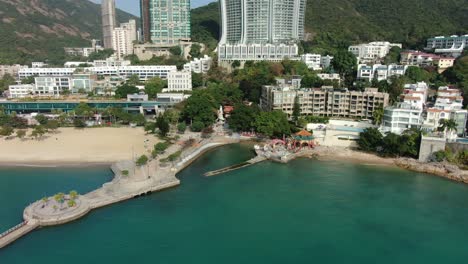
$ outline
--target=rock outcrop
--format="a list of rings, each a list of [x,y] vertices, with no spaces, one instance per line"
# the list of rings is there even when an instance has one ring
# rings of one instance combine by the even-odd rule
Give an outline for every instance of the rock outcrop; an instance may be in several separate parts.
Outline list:
[[[406,169],[418,172],[433,174],[442,177],[461,182],[468,183],[468,171],[462,170],[455,165],[447,163],[434,162],[430,163],[423,163],[413,159],[405,158],[400,158],[395,161],[395,164],[400,167]]]

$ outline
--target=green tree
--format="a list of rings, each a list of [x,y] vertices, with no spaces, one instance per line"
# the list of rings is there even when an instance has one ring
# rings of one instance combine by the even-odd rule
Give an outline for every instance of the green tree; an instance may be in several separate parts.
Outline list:
[[[167,81],[163,80],[162,79],[158,77],[156,77],[149,79],[145,84],[145,92],[149,97],[150,98],[156,98],[156,96],[157,94],[162,92],[163,88],[167,87]]]
[[[78,192],[74,190],[73,190],[69,192],[69,195],[70,199],[74,200],[78,198]]]
[[[149,159],[148,158],[146,155],[144,155],[140,156],[136,161],[136,165],[138,166],[141,166],[146,165]]]
[[[171,47],[169,50],[171,54],[175,56],[179,56],[182,55],[182,50],[180,46],[173,46],[175,47]]]
[[[429,82],[430,78],[431,78],[430,73],[423,69],[417,66],[409,66],[407,70],[406,71],[405,76],[407,76],[411,82],[415,83],[416,82],[420,82],[424,81],[425,82]]]
[[[400,54],[402,50],[400,47],[395,46],[390,49],[389,53],[385,56],[384,60],[384,64],[388,65],[391,64],[398,64],[400,61]]]
[[[14,128],[10,126],[4,126],[0,128],[0,136],[8,137],[12,135],[14,132]]]
[[[384,115],[384,110],[383,105],[379,105],[378,107],[374,109],[373,114],[373,121],[374,125],[380,126],[382,124]]]
[[[439,131],[447,133],[454,131],[457,131],[457,128],[458,126],[454,119],[441,119],[439,122],[438,132]]]
[[[214,123],[216,119],[216,113],[218,105],[217,106],[216,101],[210,93],[206,90],[195,90],[190,98],[186,99],[186,104],[184,108],[181,113],[182,119],[189,123],[197,121],[202,122],[204,127],[208,126]]]
[[[184,133],[186,131],[187,127],[187,126],[183,121],[181,124],[180,122],[177,126],[177,129],[179,133]]]
[[[235,131],[250,131],[255,128],[255,122],[256,118],[260,111],[257,106],[247,106],[241,103],[236,105],[230,116],[228,120],[229,127]]]
[[[379,130],[375,128],[366,128],[362,133],[361,131],[359,138],[357,142],[360,149],[364,151],[376,151],[378,147],[381,147],[383,143],[383,136]]]
[[[59,127],[59,122],[56,120],[48,120],[46,124],[44,126],[47,130],[56,131]]]
[[[240,67],[241,64],[240,61],[236,60],[232,62],[231,65],[232,68],[235,69],[239,67]]]
[[[339,50],[335,55],[333,59],[331,64],[334,70],[336,70],[342,77],[343,78],[347,75],[354,73],[355,70],[356,72],[357,64],[357,59],[354,54],[346,50]]]
[[[203,74],[202,73],[198,73],[192,72],[192,87],[194,88],[198,88],[203,86],[204,84],[203,78]]]
[[[86,126],[85,120],[84,122],[82,119],[74,119],[73,122],[73,126],[77,128],[85,128]]]
[[[195,44],[192,44],[191,48],[190,53],[189,53],[192,58],[197,58],[201,57],[201,46],[199,44],[193,43]],[[180,53],[179,54],[180,56]]]
[[[44,126],[40,125],[38,125],[34,127],[31,133],[31,137],[34,137],[36,139],[43,137],[47,132],[47,131]]]
[[[26,130],[18,130],[16,131],[16,135],[19,139],[23,139],[26,135]]]
[[[159,155],[164,153],[165,151],[170,145],[168,142],[160,142],[155,145],[154,144],[154,148],[152,152],[152,157],[155,158]]]
[[[118,86],[115,92],[115,96],[118,98],[125,98],[130,94],[135,94],[139,93],[139,89],[135,86],[131,85],[127,83],[121,84],[123,85]]]
[[[103,49],[105,50],[100,50],[96,52],[91,52],[93,53],[89,54],[88,59],[89,61],[100,60],[104,60],[108,58],[112,55],[114,54],[114,50],[110,49]]]
[[[155,122],[147,122],[144,127],[145,132],[154,134],[156,130],[157,126]]]
[[[45,115],[41,114],[38,114],[35,118],[37,122],[41,125],[43,125],[47,124],[48,120],[48,119]]]
[[[89,105],[87,103],[81,102],[75,107],[74,112],[77,116],[85,118],[88,118],[93,116],[95,112],[93,108]]]
[[[8,90],[10,85],[14,85],[15,84],[15,80],[14,77],[7,73],[8,74],[4,74],[4,75],[0,81],[0,96],[4,91]]]
[[[255,121],[256,131],[266,136],[271,137],[281,137],[284,135],[290,135],[291,130],[286,114],[280,111],[273,111],[271,112],[262,112],[257,116]]]
[[[301,86],[307,88],[321,87],[324,84],[322,79],[315,73],[311,72],[312,73],[309,73],[304,76],[303,77],[301,81]]]
[[[126,83],[130,86],[135,86],[140,84],[140,80],[138,75],[135,74],[130,76]]]
[[[162,137],[166,137],[170,130],[170,125],[168,121],[164,116],[165,115],[159,115],[156,120],[156,125],[159,131],[159,135]]]
[[[297,126],[297,121],[298,121],[301,114],[301,107],[299,102],[299,98],[296,94],[294,101],[292,117],[292,119],[296,124]]]
[[[134,123],[138,126],[144,126],[146,122],[146,119],[144,115],[142,114],[134,114],[133,116],[132,114],[132,118],[131,122]]]
[[[203,122],[199,121],[194,121],[192,125],[191,126],[191,130],[194,132],[200,132],[205,128],[205,124]]]

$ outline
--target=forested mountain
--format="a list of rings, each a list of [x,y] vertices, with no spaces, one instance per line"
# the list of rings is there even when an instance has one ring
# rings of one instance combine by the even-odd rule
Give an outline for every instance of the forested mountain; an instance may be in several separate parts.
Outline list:
[[[394,0],[388,1],[366,0],[307,0],[306,29],[308,41],[304,44],[306,51],[325,52],[332,52],[339,47],[345,47],[350,44],[366,41],[386,40],[394,42],[402,42],[408,47],[417,47],[422,45],[427,37],[438,35],[468,34],[468,0]],[[47,60],[52,63],[61,61],[64,57],[63,46],[87,46],[92,38],[101,38],[100,6],[86,0],[0,0],[0,64],[11,63],[25,63],[34,60]],[[216,2],[192,10],[192,36],[194,40],[208,44],[211,48],[215,47],[219,38],[220,30],[219,6]],[[132,16],[119,10],[117,19],[121,22],[128,21]]]
[[[402,42],[408,47],[414,47],[421,46],[427,37],[439,35],[468,34],[468,0],[393,0],[389,1],[367,0],[307,0],[307,5],[305,25],[309,40],[308,47],[315,51],[332,50],[337,47],[345,47],[350,44],[365,41],[387,40],[394,42]],[[193,10],[192,15],[193,39],[197,41],[212,43],[219,37],[219,10],[218,3],[213,3]]]
[[[94,38],[101,39],[101,12],[100,5],[95,4],[86,0],[0,0],[0,64],[19,63],[25,63],[34,60],[47,60],[52,63],[59,61],[64,58],[64,52],[63,47],[72,46],[86,46],[90,45],[90,40]],[[122,22],[127,21],[134,16],[119,10],[118,10],[117,15],[117,19]]]

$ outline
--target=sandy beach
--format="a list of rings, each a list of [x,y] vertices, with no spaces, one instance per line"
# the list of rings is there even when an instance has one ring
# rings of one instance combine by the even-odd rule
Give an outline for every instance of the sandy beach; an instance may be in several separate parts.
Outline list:
[[[365,165],[374,165],[397,166],[395,163],[396,158],[385,158],[377,156],[377,155],[340,147],[335,147],[319,146],[315,151],[319,160],[340,160],[359,163]]]
[[[28,139],[21,140],[17,138],[11,139],[0,138],[0,165],[7,166],[12,165],[19,165],[23,166],[34,165],[56,165],[61,166],[72,165],[109,164],[118,161],[132,159],[132,152],[137,156],[148,153],[159,140],[153,135],[147,135],[142,128],[135,128],[125,127],[123,128],[89,128],[85,129],[65,128],[61,128],[55,133],[50,133],[40,140]]]

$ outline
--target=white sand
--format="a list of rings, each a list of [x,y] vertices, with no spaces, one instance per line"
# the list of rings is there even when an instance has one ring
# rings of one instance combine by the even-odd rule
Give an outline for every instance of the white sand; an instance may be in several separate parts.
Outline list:
[[[24,165],[33,164],[53,164],[60,165],[64,164],[99,163],[110,163],[122,160],[127,160],[132,158],[132,152],[137,156],[145,154],[149,155],[153,147],[159,141],[154,135],[146,135],[142,128],[88,128],[84,129],[66,128],[60,128],[57,133],[49,133],[42,139],[38,140],[30,139],[21,140],[17,138],[11,139],[0,138],[0,163],[4,165],[15,165],[20,164]],[[145,140],[150,141],[145,144]]]

